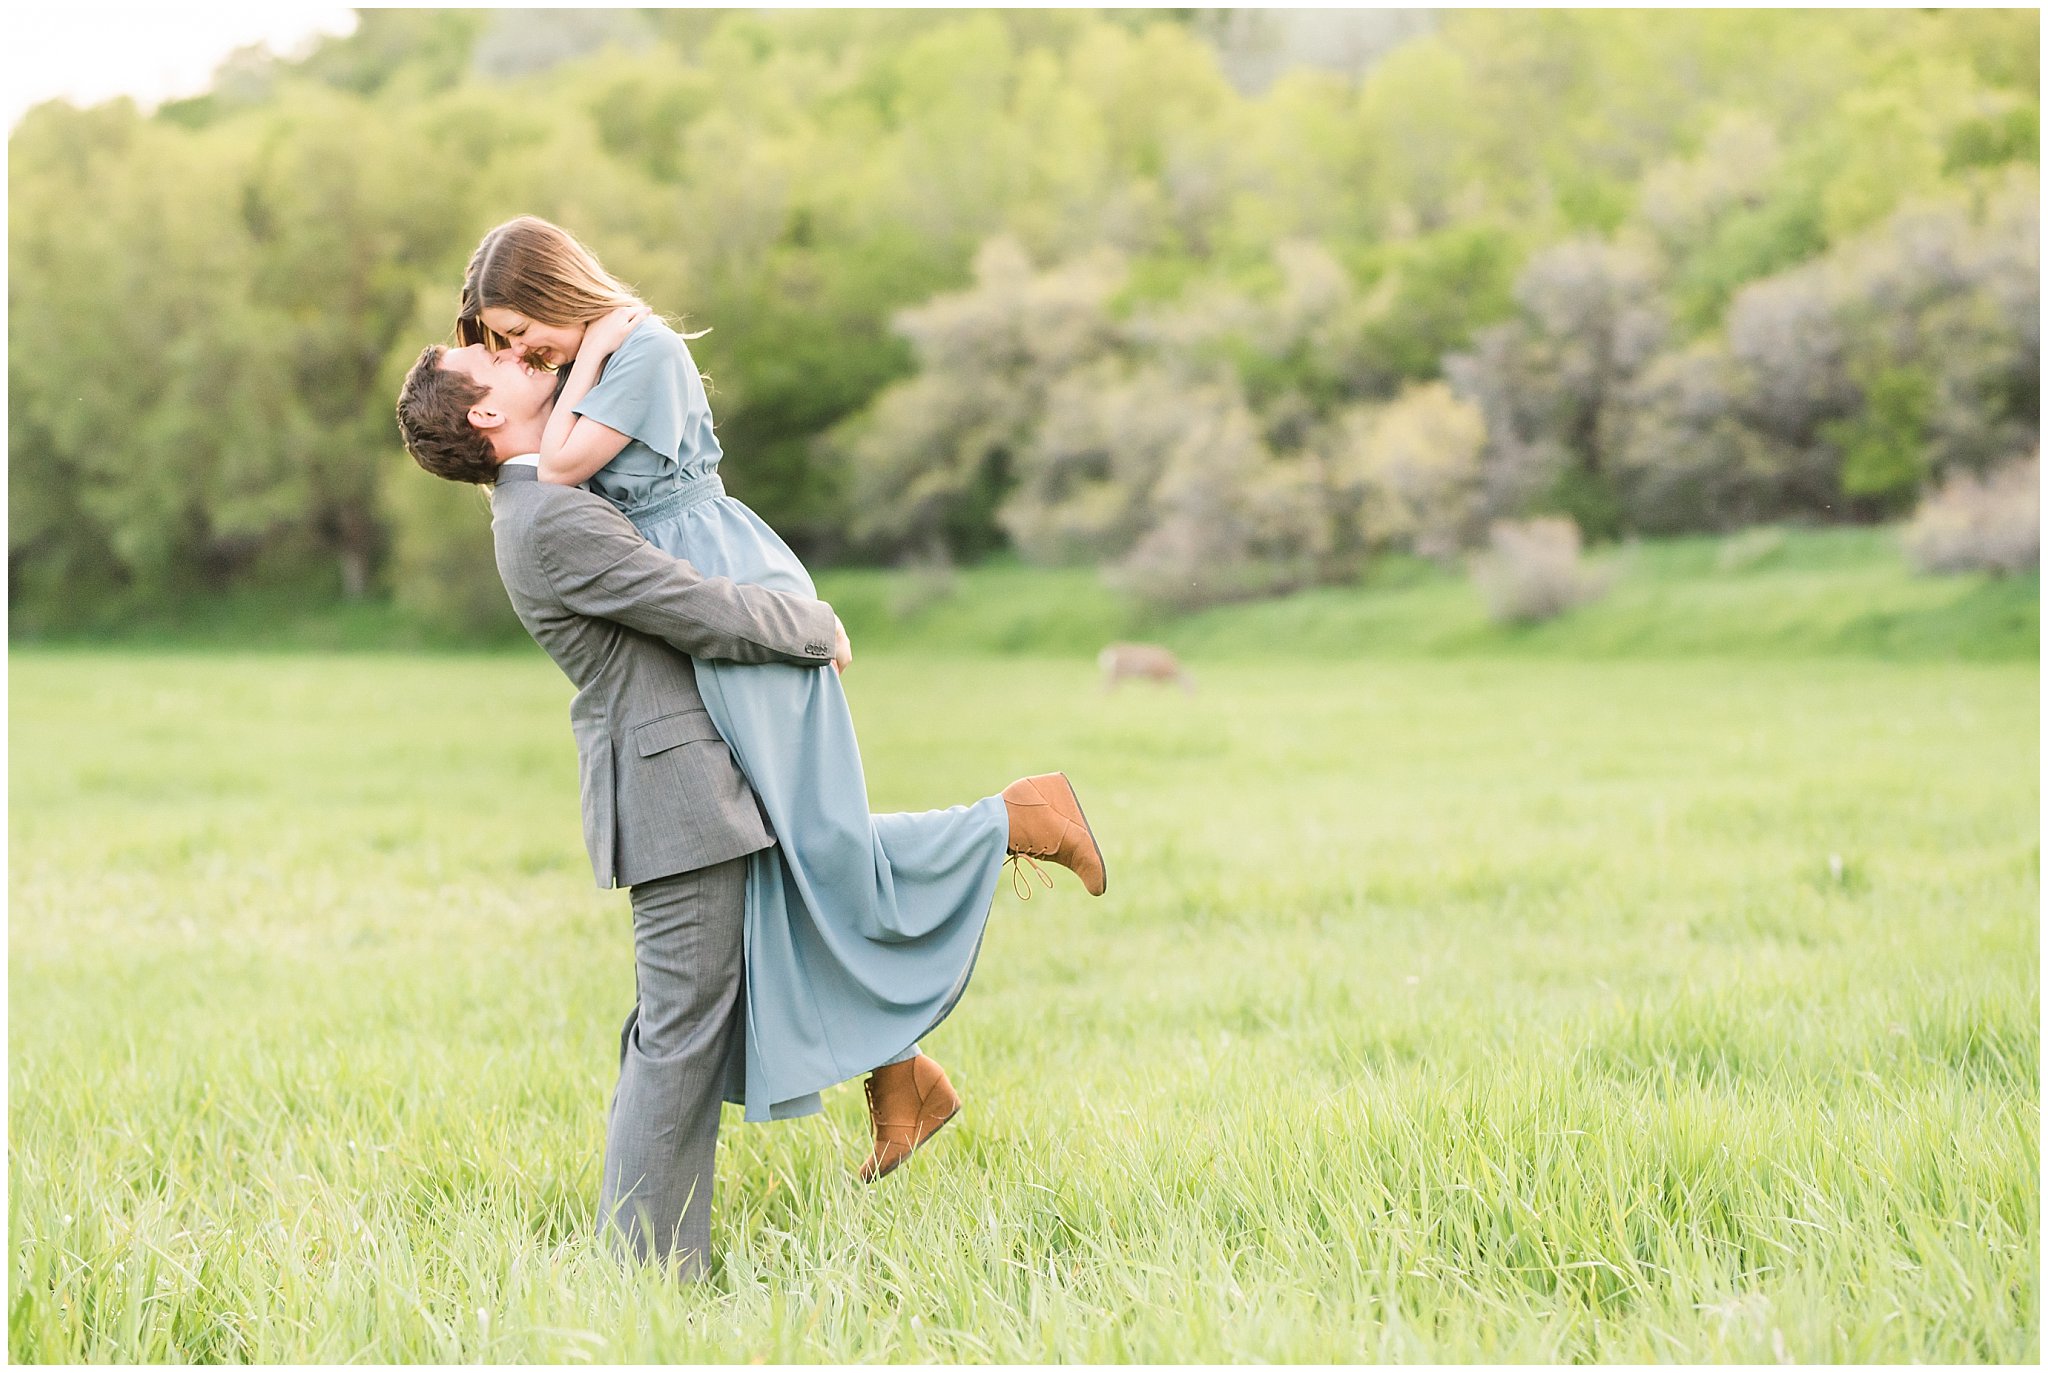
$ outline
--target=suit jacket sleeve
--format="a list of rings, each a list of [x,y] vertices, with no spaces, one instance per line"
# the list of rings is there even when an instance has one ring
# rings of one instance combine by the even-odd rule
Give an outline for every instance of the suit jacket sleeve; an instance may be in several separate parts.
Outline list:
[[[540,566],[563,605],[577,614],[610,620],[663,640],[694,658],[752,663],[789,662],[816,666],[828,663],[835,638],[835,617],[824,601],[703,575],[692,566],[657,549],[611,507],[598,499],[551,502],[537,517],[533,533]]]

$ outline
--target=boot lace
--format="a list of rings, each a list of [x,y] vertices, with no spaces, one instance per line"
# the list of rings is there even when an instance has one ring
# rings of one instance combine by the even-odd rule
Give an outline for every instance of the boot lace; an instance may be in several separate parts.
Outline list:
[[[1013,883],[1013,889],[1020,900],[1027,901],[1032,899],[1029,884],[1022,876],[1024,867],[1027,863],[1047,890],[1053,887],[1053,881],[1040,864],[1032,856],[1021,851],[1011,853],[1006,861]]]

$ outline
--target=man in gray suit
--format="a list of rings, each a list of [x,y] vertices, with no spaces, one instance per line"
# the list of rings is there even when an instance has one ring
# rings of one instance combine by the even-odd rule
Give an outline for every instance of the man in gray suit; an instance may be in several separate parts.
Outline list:
[[[622,1032],[620,1075],[609,1118],[600,1207],[614,1239],[639,1258],[671,1261],[690,1279],[705,1273],[719,1105],[739,1055],[745,856],[773,843],[758,803],[702,703],[691,658],[846,667],[851,644],[824,602],[703,575],[650,545],[610,503],[579,488],[540,483],[533,460],[555,395],[556,377],[476,346],[426,349],[406,379],[397,414],[407,449],[429,473],[491,486],[495,556],[511,602],[530,633],[579,688],[570,712],[580,760],[584,836],[599,886],[631,888],[638,1000]]]

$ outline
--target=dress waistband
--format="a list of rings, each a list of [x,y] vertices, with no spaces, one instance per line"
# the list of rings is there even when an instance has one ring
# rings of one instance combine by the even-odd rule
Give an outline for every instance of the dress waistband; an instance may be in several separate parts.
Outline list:
[[[721,479],[714,473],[684,480],[673,490],[646,505],[630,511],[628,517],[637,526],[643,526],[725,494]]]

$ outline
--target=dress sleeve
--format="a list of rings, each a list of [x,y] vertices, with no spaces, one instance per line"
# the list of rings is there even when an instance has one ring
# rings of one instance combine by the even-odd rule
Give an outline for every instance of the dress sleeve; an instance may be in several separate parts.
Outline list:
[[[607,362],[599,380],[573,411],[636,439],[670,462],[679,460],[694,366],[681,339],[652,319],[635,330]]]
[[[838,623],[829,605],[812,598],[704,574],[650,544],[626,519],[601,500],[566,492],[545,504],[535,518],[532,541],[539,566],[557,600],[575,614],[613,621],[663,640],[693,658],[751,663],[786,662],[819,668],[830,661]]]

